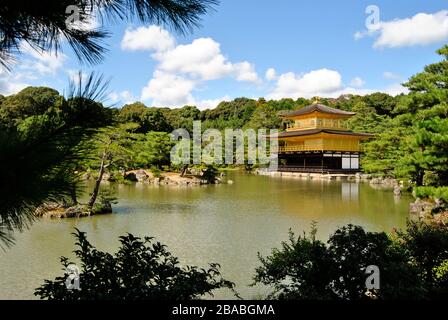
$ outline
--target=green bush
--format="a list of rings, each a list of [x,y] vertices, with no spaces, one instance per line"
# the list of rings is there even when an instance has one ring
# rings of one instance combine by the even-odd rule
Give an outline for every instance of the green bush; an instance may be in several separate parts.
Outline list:
[[[440,199],[446,202],[448,202],[448,187],[433,187],[425,186],[423,187],[415,187],[414,189],[414,193],[416,197],[421,198]]]
[[[327,243],[315,239],[316,230],[313,226],[310,234],[297,237],[291,232],[288,242],[283,242],[280,249],[274,249],[269,257],[258,256],[261,264],[255,271],[254,284],[260,283],[273,287],[273,293],[268,297],[278,299],[326,299],[359,300],[375,298],[380,299],[430,299],[446,297],[448,293],[448,287],[446,263],[448,256],[448,227],[409,223],[406,232],[398,232],[389,237],[384,233],[367,232],[360,226],[348,225],[337,230],[330,237]],[[380,289],[366,289],[366,268],[370,265],[377,265],[380,271]]]
[[[398,244],[405,249],[409,258],[409,263],[413,265],[417,270],[420,278],[423,282],[426,289],[428,297],[434,298],[434,295],[439,295],[445,291],[445,298],[448,294],[448,283],[441,282],[437,274],[438,268],[442,266],[448,258],[448,229],[446,226],[420,223],[410,223],[407,228],[406,232],[398,232]]]
[[[434,271],[435,275],[435,279],[439,282],[444,282],[447,286],[448,284],[448,259],[446,260],[444,260],[439,266],[435,267]]]
[[[42,299],[59,300],[186,300],[199,298],[206,294],[212,294],[213,289],[228,288],[233,291],[234,284],[222,278],[219,264],[211,264],[208,270],[192,266],[180,267],[177,258],[171,255],[165,246],[147,236],[143,240],[130,234],[120,237],[121,246],[115,255],[100,251],[94,248],[88,241],[85,233],[76,229],[76,236],[78,249],[74,251],[76,256],[80,261],[80,290],[68,290],[66,284],[67,275],[58,276],[53,280],[45,280],[44,284],[35,290],[35,294]],[[65,269],[71,264],[67,258],[61,257],[61,263]]]
[[[206,180],[209,183],[215,183],[217,177],[219,172],[218,173],[218,169],[214,166],[212,165],[206,165],[204,170],[203,171],[202,179]]]
[[[162,170],[155,166],[152,166],[150,169],[150,170],[154,176],[156,178],[160,178],[162,174]]]

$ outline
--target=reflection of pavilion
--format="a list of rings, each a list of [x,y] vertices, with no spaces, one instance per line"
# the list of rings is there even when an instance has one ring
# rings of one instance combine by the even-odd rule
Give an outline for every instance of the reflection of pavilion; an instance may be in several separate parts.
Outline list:
[[[355,182],[346,182],[330,180],[299,180],[292,178],[282,178],[282,184],[286,186],[285,189],[278,193],[278,203],[282,213],[304,219],[315,220],[319,222],[324,221],[330,221],[348,219],[354,215],[363,214],[365,210],[359,210],[362,203],[362,184]]]
[[[358,201],[359,193],[359,184],[354,182],[349,182],[345,183],[341,183],[341,191],[342,199],[348,201]]]
[[[363,133],[358,133],[349,131],[346,126],[345,121],[356,113],[344,111],[315,103],[304,108],[281,115],[282,118],[288,122],[286,131],[278,134],[279,146],[279,171],[300,172],[335,173],[350,173],[360,171],[359,163],[361,151],[360,144],[361,140],[371,137],[371,134]]]

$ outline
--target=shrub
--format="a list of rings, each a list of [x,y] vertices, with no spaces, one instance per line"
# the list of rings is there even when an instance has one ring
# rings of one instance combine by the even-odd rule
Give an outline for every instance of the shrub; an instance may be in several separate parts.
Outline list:
[[[384,233],[367,232],[360,226],[348,225],[337,230],[329,239],[327,244],[315,239],[316,230],[313,226],[310,234],[297,237],[290,231],[289,242],[282,242],[281,249],[273,249],[272,254],[265,258],[259,255],[261,265],[256,269],[254,284],[258,283],[273,286],[273,292],[269,298],[284,299],[332,299],[357,300],[374,298],[385,299],[402,299],[421,298],[425,296],[426,291],[424,286],[425,282],[419,277],[419,268],[411,262],[410,250],[398,242],[393,240]],[[368,276],[365,272],[368,265],[375,265],[379,267],[380,273],[380,289],[366,289],[366,280]]]
[[[202,179],[206,180],[209,183],[215,183],[217,175],[218,175],[218,171],[216,167],[212,165],[206,165],[204,170],[203,168],[203,170]]]
[[[273,249],[271,255],[265,258],[260,255],[258,255],[262,265],[256,269],[253,285],[260,283],[274,286],[274,291],[268,298],[289,299],[329,299],[335,296],[330,286],[330,282],[332,277],[332,260],[328,251],[324,243],[315,239],[315,229],[312,229],[310,236],[304,235],[296,238],[293,232],[290,230],[288,242],[282,242],[281,249]]]
[[[42,299],[59,300],[96,300],[100,299],[111,300],[184,300],[199,298],[206,294],[212,294],[213,289],[228,288],[233,290],[234,284],[222,278],[220,273],[218,264],[211,264],[208,270],[202,269],[192,266],[180,267],[177,258],[171,255],[164,245],[147,236],[143,240],[130,234],[120,237],[121,246],[115,255],[99,251],[92,246],[88,241],[85,233],[77,230],[74,234],[77,239],[76,245],[80,248],[74,251],[81,263],[80,282],[80,290],[68,290],[66,286],[67,275],[57,277],[53,280],[46,280],[42,286],[36,289],[35,294]],[[66,257],[62,257],[61,262],[65,269],[71,264]]]
[[[400,244],[407,253],[409,257],[409,263],[413,265],[418,271],[419,277],[424,283],[430,297],[433,297],[433,291],[439,291],[444,288],[437,288],[442,284],[436,279],[437,268],[441,266],[448,258],[448,228],[445,226],[421,223],[409,223],[406,232],[398,232],[398,240]]]
[[[419,198],[423,198],[440,199],[448,203],[448,187],[434,187],[425,186],[421,187],[415,187],[414,190],[415,196]]]
[[[160,178],[162,176],[162,172],[159,168],[155,166],[151,166],[150,170],[154,176],[156,178]]]

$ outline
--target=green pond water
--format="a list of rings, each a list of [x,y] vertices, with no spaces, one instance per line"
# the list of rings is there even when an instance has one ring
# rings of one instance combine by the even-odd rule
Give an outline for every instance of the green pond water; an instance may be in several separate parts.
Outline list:
[[[273,247],[278,247],[281,241],[287,239],[289,227],[296,232],[308,231],[313,220],[318,222],[318,237],[324,241],[338,227],[349,223],[361,225],[370,231],[388,231],[405,226],[411,197],[407,195],[397,199],[390,190],[377,190],[365,183],[330,181],[299,180],[294,178],[277,178],[229,172],[229,179],[234,180],[234,184],[229,184],[195,187],[174,187],[143,185],[114,185],[119,201],[114,207],[114,214],[86,218],[57,220],[43,219],[36,222],[30,229],[16,235],[16,244],[0,254],[0,299],[33,299],[33,290],[46,280],[62,274],[59,256],[73,257],[74,239],[71,234],[75,227],[87,232],[89,240],[99,249],[114,252],[119,245],[118,237],[128,232],[141,236],[148,235],[167,245],[169,250],[180,259],[181,263],[206,267],[209,262],[221,263],[223,276],[237,284],[236,289],[243,298],[258,298],[269,292],[269,288],[258,286],[249,288],[255,268],[258,264],[257,252],[267,255]],[[232,293],[224,290],[215,293],[215,298],[233,298]]]

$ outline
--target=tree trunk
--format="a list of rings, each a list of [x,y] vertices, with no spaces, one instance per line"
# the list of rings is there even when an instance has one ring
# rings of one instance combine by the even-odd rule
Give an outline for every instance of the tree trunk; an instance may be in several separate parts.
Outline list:
[[[72,206],[74,206],[78,204],[77,196],[76,191],[76,190],[75,186],[73,186],[70,191],[70,195],[72,202]]]
[[[419,169],[417,172],[416,181],[416,186],[422,186],[423,184],[424,174],[424,170]]]
[[[416,186],[422,186],[424,181],[425,170],[423,169],[418,165],[416,165],[417,169],[416,178]],[[425,148],[426,147],[422,146],[419,148],[421,153],[423,154],[425,150]]]
[[[183,177],[185,174],[188,168],[188,165],[184,165],[181,170],[180,176]]]
[[[105,165],[106,153],[103,153],[102,159],[99,171],[99,174],[97,179],[95,183],[95,186],[90,199],[88,203],[88,208],[91,210],[93,207],[96,201],[97,196],[98,196],[100,185],[105,169]]]

